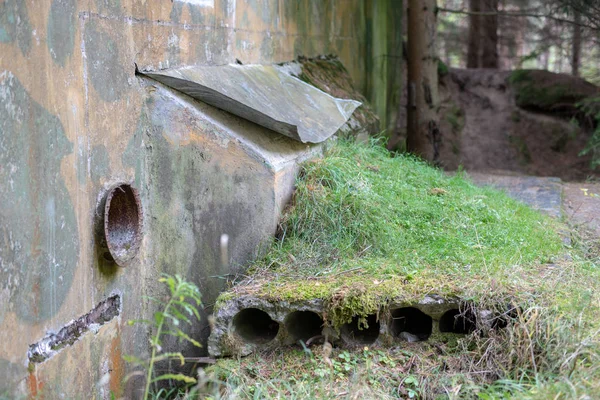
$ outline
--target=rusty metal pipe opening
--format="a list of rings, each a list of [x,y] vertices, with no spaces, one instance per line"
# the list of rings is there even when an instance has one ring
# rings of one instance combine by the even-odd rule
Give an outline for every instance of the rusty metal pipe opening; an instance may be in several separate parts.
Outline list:
[[[439,326],[440,332],[463,334],[467,334],[473,332],[476,328],[476,319],[473,313],[469,312],[465,312],[461,313],[459,309],[452,309],[443,314],[440,319]]]
[[[427,340],[431,336],[433,323],[432,322],[432,318],[418,309],[413,307],[404,307],[391,310],[390,333],[395,337],[410,342],[415,342]]]
[[[303,341],[305,344],[309,339],[318,337],[321,335],[324,322],[322,318],[317,313],[310,311],[294,311],[287,316],[285,320],[285,327],[293,342]]]
[[[121,266],[127,265],[136,255],[141,242],[142,228],[142,216],[140,199],[136,189],[128,184],[120,184],[109,191],[106,198],[104,213],[104,232],[107,246],[111,255],[116,263]]]
[[[380,324],[376,314],[371,314],[365,318],[357,316],[353,317],[352,321],[346,324],[341,327],[341,335],[343,340],[350,345],[372,344],[378,339],[380,332]]]
[[[234,317],[232,323],[233,332],[239,336],[243,340],[249,343],[256,344],[265,344],[270,342],[277,336],[279,329],[279,324],[275,321],[265,312],[256,308],[249,308],[239,311]]]

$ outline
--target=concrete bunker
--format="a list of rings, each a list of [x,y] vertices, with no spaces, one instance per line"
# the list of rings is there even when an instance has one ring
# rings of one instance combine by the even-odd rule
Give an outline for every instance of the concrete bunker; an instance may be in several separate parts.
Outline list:
[[[439,328],[440,332],[446,333],[467,334],[473,332],[476,328],[476,319],[474,314],[469,311],[462,312],[457,309],[451,309],[443,314],[439,322]]]
[[[399,338],[411,342],[423,341],[428,339],[431,336],[433,324],[432,318],[418,309],[413,307],[404,307],[391,310],[391,317],[389,325],[390,332],[394,338]]]
[[[343,325],[341,328],[341,337],[346,343],[350,345],[373,344],[378,339],[380,332],[380,323],[376,314],[371,314],[366,317],[354,316],[351,322]]]
[[[279,331],[279,323],[275,321],[264,311],[257,308],[246,308],[238,312],[234,317],[232,323],[233,332],[246,342],[253,344],[265,344],[270,342],[275,339]]]
[[[295,344],[299,341],[306,343],[309,339],[317,337],[321,335],[324,322],[320,315],[312,311],[295,311],[287,315],[284,323],[291,340],[292,339]]]
[[[142,226],[142,217],[141,204],[137,190],[128,184],[119,184],[111,189],[106,196],[104,211],[104,233],[107,246],[111,257],[118,265],[125,266],[136,256],[141,242]]]

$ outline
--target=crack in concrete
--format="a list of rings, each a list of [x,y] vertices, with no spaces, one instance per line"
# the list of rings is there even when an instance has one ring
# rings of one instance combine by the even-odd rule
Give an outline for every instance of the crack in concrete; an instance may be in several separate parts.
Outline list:
[[[56,354],[62,349],[75,343],[83,335],[90,330],[95,332],[104,324],[120,314],[121,310],[121,295],[115,294],[100,302],[96,307],[86,314],[62,327],[57,333],[51,332],[38,342],[30,345],[27,354],[29,361],[33,363],[40,363],[50,358]]]

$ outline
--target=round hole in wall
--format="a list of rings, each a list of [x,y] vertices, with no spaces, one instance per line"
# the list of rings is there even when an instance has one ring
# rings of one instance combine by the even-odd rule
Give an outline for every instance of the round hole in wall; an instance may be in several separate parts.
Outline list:
[[[142,230],[142,214],[139,196],[136,189],[128,184],[119,184],[111,189],[108,193],[106,199],[104,213],[104,232],[107,245],[110,254],[116,263],[121,266],[127,265],[136,255],[140,245]]]
[[[462,312],[457,309],[452,309],[443,314],[439,322],[439,326],[440,332],[444,332],[462,334],[467,334],[473,332],[476,328],[476,318],[472,312]]]
[[[247,308],[240,311],[234,316],[232,324],[234,332],[246,342],[254,344],[265,344],[273,340],[276,336],[279,330],[279,324],[275,321],[265,312],[256,308]]]
[[[321,335],[322,329],[324,322],[320,315],[311,311],[295,311],[286,316],[285,324],[287,331],[294,342],[303,341],[305,344],[309,339],[317,337]]]
[[[413,307],[394,308],[391,312],[390,330],[393,336],[409,342],[414,342],[426,340],[429,338],[432,332],[432,318],[418,309]]]
[[[343,340],[350,345],[355,345],[372,344],[379,338],[380,324],[376,314],[371,314],[366,317],[355,316],[350,323],[344,324],[341,328],[341,335]]]

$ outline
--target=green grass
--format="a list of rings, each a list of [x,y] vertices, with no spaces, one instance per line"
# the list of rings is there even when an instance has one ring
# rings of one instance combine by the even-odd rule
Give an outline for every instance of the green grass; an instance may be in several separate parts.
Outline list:
[[[285,213],[278,238],[264,257],[253,265],[248,278],[221,296],[217,305],[239,294],[250,293],[276,300],[300,300],[318,297],[326,300],[328,321],[335,326],[348,321],[352,315],[373,313],[389,300],[417,301],[427,294],[453,295],[478,306],[501,309],[509,302],[519,311],[508,327],[500,331],[480,332],[452,341],[447,339],[409,344],[390,349],[365,349],[355,352],[317,347],[310,350],[280,349],[239,359],[221,360],[204,374],[205,381],[194,389],[217,398],[471,398],[491,399],[518,398],[579,398],[600,393],[599,298],[598,248],[589,239],[572,234],[573,244],[565,247],[558,232],[567,230],[562,222],[550,219],[497,191],[476,187],[460,173],[451,177],[407,155],[392,156],[377,142],[365,145],[342,141],[332,146],[323,159],[307,163],[298,181],[293,203]]]
[[[564,254],[558,223],[494,190],[476,187],[460,173],[451,177],[410,156],[402,155],[393,156],[377,143],[365,145],[342,141],[332,147],[323,159],[307,163],[298,182],[294,200],[282,219],[279,237],[264,258],[253,265],[250,271],[253,283],[250,290],[271,299],[302,300],[317,297],[333,302],[331,312],[334,325],[346,322],[353,314],[370,314],[392,298],[416,302],[429,293],[473,299],[492,297],[502,301],[509,293],[512,299],[531,290],[521,277],[538,274],[540,265],[558,261]],[[247,289],[243,282],[232,291],[222,295],[219,303]],[[493,280],[495,293],[485,290]]]
[[[476,187],[461,175],[447,177],[444,173],[408,156],[391,157],[383,147],[376,145],[367,146],[342,142],[334,147],[323,160],[307,164],[304,171],[304,176],[298,183],[294,204],[283,221],[283,238],[263,262],[279,269],[293,269],[312,276],[326,270],[341,270],[356,266],[357,260],[369,273],[410,273],[424,269],[443,270],[455,270],[470,265],[470,272],[482,272],[505,267],[517,263],[545,262],[561,253],[561,241],[552,221],[501,193]],[[293,255],[296,262],[290,263],[288,255]]]

